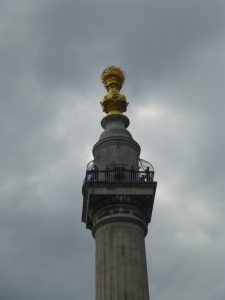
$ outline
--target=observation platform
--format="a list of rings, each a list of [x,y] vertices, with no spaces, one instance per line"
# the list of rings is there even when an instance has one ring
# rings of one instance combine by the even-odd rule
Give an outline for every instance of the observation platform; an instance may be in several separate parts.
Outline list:
[[[146,216],[146,224],[150,222],[151,218],[156,188],[157,184],[154,180],[154,170],[151,164],[147,163],[146,161],[140,160],[139,165],[139,171],[132,169],[128,170],[123,167],[115,167],[112,169],[98,170],[93,161],[88,164],[82,190],[84,200],[83,204],[82,221],[85,222],[88,228],[92,228],[91,220],[96,211],[107,206],[119,204],[135,206],[143,211]]]

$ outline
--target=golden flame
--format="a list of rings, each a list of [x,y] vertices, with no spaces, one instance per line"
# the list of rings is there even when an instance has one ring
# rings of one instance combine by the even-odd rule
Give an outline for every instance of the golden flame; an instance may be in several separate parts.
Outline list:
[[[109,66],[103,71],[101,76],[103,84],[108,92],[108,95],[106,95],[101,103],[104,112],[105,112],[110,115],[113,114],[121,114],[126,111],[126,110],[128,103],[125,96],[120,94],[120,91],[123,85],[125,79],[125,75],[122,69],[116,66]]]

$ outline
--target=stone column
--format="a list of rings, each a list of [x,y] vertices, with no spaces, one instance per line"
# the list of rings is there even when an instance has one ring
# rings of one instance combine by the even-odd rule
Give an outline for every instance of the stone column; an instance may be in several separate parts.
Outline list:
[[[139,209],[130,205],[121,205],[117,206],[108,206],[98,211],[93,218],[93,234],[96,240],[96,300],[149,300],[149,296],[145,247],[145,236],[147,232],[147,227],[144,221],[145,217],[143,212]]]
[[[102,119],[101,124],[104,130],[93,148],[93,161],[88,166],[82,189],[83,199],[82,221],[86,223],[86,228],[91,230],[96,242],[96,300],[149,300],[149,296],[145,244],[145,239],[148,224],[151,220],[152,211],[157,183],[153,180],[154,170],[151,164],[139,158],[141,149],[138,143],[133,139],[131,134],[127,129],[129,125],[129,118],[122,114],[126,111],[128,103],[125,96],[120,93],[125,77],[123,71],[117,67],[112,66],[105,69],[102,74],[102,81],[108,93],[101,102],[103,110],[107,115]]]

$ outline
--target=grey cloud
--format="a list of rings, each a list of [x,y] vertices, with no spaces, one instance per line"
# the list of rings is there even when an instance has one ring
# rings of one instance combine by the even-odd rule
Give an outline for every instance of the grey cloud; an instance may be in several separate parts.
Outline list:
[[[94,240],[80,221],[82,204],[81,188],[87,161],[92,158],[91,149],[101,133],[100,120],[103,115],[99,102],[106,93],[100,81],[100,73],[108,65],[115,64],[125,68],[127,78],[123,91],[130,103],[127,114],[131,120],[130,131],[142,148],[142,157],[152,162],[155,168],[158,187],[152,221],[146,241],[151,293],[152,299],[196,298],[222,300],[224,296],[224,271],[222,267],[224,246],[224,133],[223,126],[224,120],[224,1],[156,1],[135,3],[130,1],[115,2],[95,1],[23,1],[13,4],[2,0],[0,12],[0,59],[1,63],[0,78],[1,100],[0,123],[1,151],[0,186],[0,259],[1,263],[0,280],[0,298],[16,300],[25,299],[92,299],[94,294]]]

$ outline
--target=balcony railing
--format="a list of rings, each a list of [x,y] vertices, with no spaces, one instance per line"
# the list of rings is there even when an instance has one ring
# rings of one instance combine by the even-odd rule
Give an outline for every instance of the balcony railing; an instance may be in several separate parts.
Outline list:
[[[146,171],[125,170],[120,170],[122,169],[118,170],[107,170],[103,171],[93,170],[87,170],[86,172],[86,176],[85,181],[88,182],[100,182],[119,183],[142,183],[153,182],[154,175],[154,171],[144,170]]]
[[[147,169],[151,172],[155,173],[154,172],[154,169],[152,165],[153,164],[151,164],[145,160],[140,158],[138,160],[138,171],[142,171],[143,172]],[[94,160],[91,160],[87,165],[87,171],[89,170],[93,170],[96,164]],[[120,165],[122,166],[118,166],[124,169],[124,166]],[[114,168],[115,167],[111,168],[114,169]],[[116,168],[118,167],[117,165]]]

